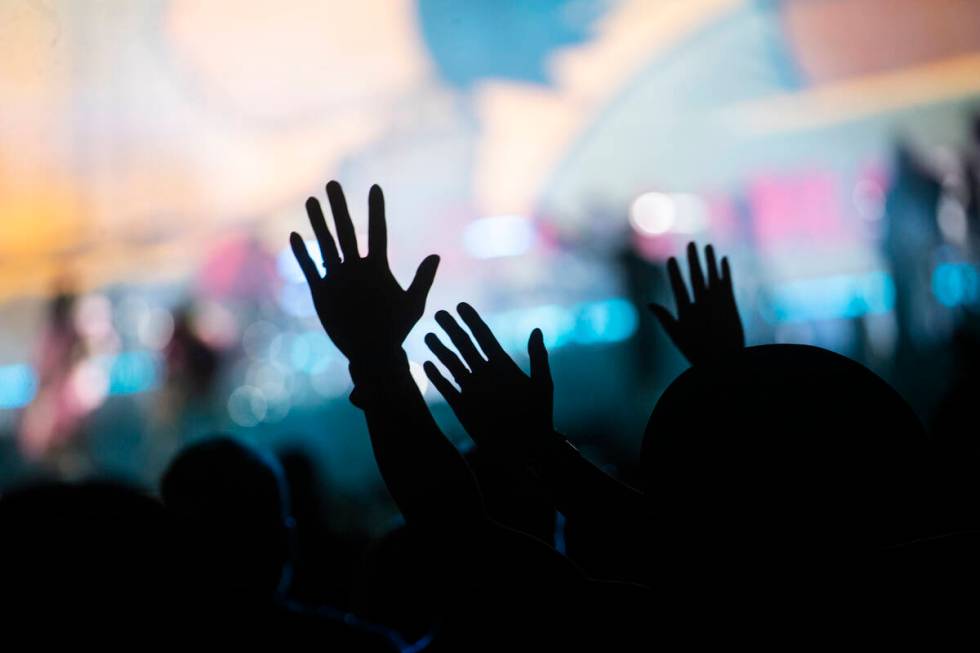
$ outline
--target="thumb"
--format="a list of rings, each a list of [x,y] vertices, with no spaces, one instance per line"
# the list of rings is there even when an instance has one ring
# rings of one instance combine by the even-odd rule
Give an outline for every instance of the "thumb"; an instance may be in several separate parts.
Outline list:
[[[420,316],[424,311],[426,300],[433,283],[434,279],[440,260],[439,255],[430,255],[423,260],[419,266],[412,282],[406,291],[413,306]]]
[[[648,307],[660,323],[670,339],[676,343],[678,342],[679,328],[679,323],[664,306],[652,302]]]
[[[530,335],[528,343],[528,352],[530,360],[530,374],[531,378],[534,382],[542,387],[549,388],[553,387],[553,383],[551,373],[549,355],[544,343],[542,330],[536,327]]]

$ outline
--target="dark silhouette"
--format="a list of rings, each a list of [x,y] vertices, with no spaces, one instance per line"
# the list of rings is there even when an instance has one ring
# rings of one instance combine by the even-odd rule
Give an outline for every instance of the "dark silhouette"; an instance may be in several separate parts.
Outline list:
[[[388,651],[400,648],[395,638],[383,629],[365,625],[354,617],[326,607],[300,605],[285,599],[283,595],[291,575],[292,531],[293,523],[287,486],[282,468],[274,457],[227,437],[218,437],[187,447],[169,467],[161,483],[161,493],[166,506],[178,519],[187,538],[193,569],[216,606],[212,615],[215,624],[226,621],[241,629],[240,620],[248,616],[246,631],[271,632],[298,642],[307,637],[316,637],[326,644],[355,650]]]
[[[608,534],[622,544],[623,559],[635,564],[638,557],[644,557],[646,514],[641,495],[614,479],[585,459],[553,426],[552,415],[553,386],[547,352],[540,329],[532,330],[528,345],[531,374],[525,375],[503,349],[483,320],[471,306],[462,302],[457,309],[484,353],[479,352],[470,337],[447,312],[441,311],[435,316],[465,360],[466,364],[433,334],[426,335],[426,343],[452,375],[459,388],[452,385],[430,361],[424,365],[428,377],[443,395],[478,446],[527,467],[551,489],[557,508],[570,519],[594,531]],[[617,574],[617,579],[647,580],[634,569],[631,574]]]
[[[676,319],[661,305],[651,303],[649,307],[674,343],[692,365],[702,365],[725,357],[738,352],[745,347],[744,333],[735,300],[729,263],[727,257],[722,257],[720,274],[716,261],[714,249],[710,244],[705,249],[707,280],[702,269],[696,245],[692,241],[687,248],[689,270],[692,294],[689,295],[676,258],[671,257],[668,262],[668,274],[677,309]]]
[[[938,444],[950,453],[951,460],[960,460],[970,465],[974,464],[980,455],[980,439],[971,427],[975,408],[973,401],[980,391],[980,341],[977,337],[973,315],[953,332],[951,344],[953,361],[948,380],[949,386],[941,398],[932,416],[930,429]]]
[[[538,329],[532,331],[528,344],[531,366],[530,376],[524,374],[504,350],[475,310],[463,302],[458,307],[460,316],[471,330],[483,353],[479,351],[469,336],[447,311],[436,312],[436,320],[446,332],[465,362],[443,344],[435,334],[427,334],[424,341],[448,370],[461,390],[457,390],[439,371],[433,363],[427,362],[424,367],[428,377],[445,398],[464,426],[477,444],[488,451],[504,446],[510,449],[528,449],[522,454],[526,458],[537,445],[537,435],[552,432],[552,404],[553,386],[547,352],[544,345],[542,332]]]
[[[696,291],[691,302],[674,259],[669,266],[681,318],[665,320],[665,327],[695,365],[676,380],[658,402],[645,434],[642,457],[646,481],[645,498],[592,466],[555,432],[551,423],[551,378],[539,330],[530,337],[531,375],[525,375],[511,360],[470,305],[460,304],[459,312],[483,353],[447,312],[436,316],[460,354],[454,353],[432,333],[425,340],[456,381],[457,389],[430,362],[425,370],[476,442],[525,462],[550,483],[559,508],[571,518],[624,545],[621,558],[633,567],[631,578],[717,614],[722,609],[729,616],[759,609],[783,609],[779,602],[790,590],[798,600],[822,600],[831,580],[841,581],[840,569],[854,571],[872,555],[892,545],[972,526],[964,511],[954,508],[955,485],[941,480],[941,470],[911,408],[881,379],[851,360],[815,347],[773,345],[746,349],[725,263],[719,276],[709,248],[709,285],[719,292]],[[730,593],[749,583],[769,588],[768,598],[733,606]],[[697,262],[690,263],[695,289],[704,282]],[[709,598],[703,591],[706,584],[714,589]]]
[[[212,577],[215,584],[246,594],[271,597],[284,591],[289,580],[292,520],[289,510],[289,499],[282,469],[274,458],[228,437],[217,437],[186,447],[169,466],[161,482],[161,495],[167,508],[196,533],[204,573]]]
[[[326,277],[320,277],[298,233],[290,237],[295,255],[308,280],[323,327],[348,358],[355,387],[352,399],[365,413],[378,466],[388,488],[410,526],[419,530],[439,559],[451,593],[444,596],[446,620],[437,636],[436,646],[488,649],[517,641],[533,646],[639,636],[639,621],[627,619],[628,607],[641,604],[642,590],[601,585],[595,588],[576,567],[540,541],[496,524],[487,516],[478,486],[464,459],[437,427],[412,376],[401,343],[422,312],[438,259],[427,257],[407,292],[397,285],[387,264],[384,205],[380,187],[372,187],[369,200],[369,254],[359,257],[352,224],[340,185],[333,181],[326,186],[344,259],[340,259],[318,203],[313,197],[306,203],[309,217],[325,257]],[[498,407],[519,419],[534,418],[534,426],[550,424],[548,410],[529,411],[533,403]],[[448,326],[444,313],[436,318]]]
[[[360,585],[359,608],[367,618],[380,623],[388,624],[412,641],[421,639],[431,632],[440,630],[440,623],[446,619],[445,592],[452,586],[438,558],[427,545],[425,534],[408,525],[401,525],[373,543],[367,552]],[[555,543],[556,513],[548,488],[525,468],[474,447],[464,454],[467,463],[478,481],[486,510],[490,518],[508,528],[528,534],[547,544]]]
[[[141,626],[164,632],[168,623],[177,629],[187,623],[191,615],[192,577],[181,562],[176,528],[160,503],[128,486],[105,482],[90,482],[79,484],[52,483],[7,492],[0,501],[0,575],[3,579],[4,622],[9,632],[22,629],[41,615],[52,624],[60,624],[70,618],[98,624],[109,614],[117,627],[102,629],[105,637],[113,640],[123,628]]]
[[[428,543],[427,535],[404,523],[371,542],[365,554],[360,572],[355,606],[358,613],[375,622],[386,624],[400,633],[409,641],[423,641],[439,631],[448,611],[445,605],[447,601],[446,594],[451,584],[438,561],[440,556]]]
[[[330,511],[326,484],[321,475],[321,470],[311,455],[301,447],[290,447],[277,453],[287,481],[294,519],[293,538],[293,573],[287,592],[288,598],[304,603],[329,605],[346,610],[350,609],[356,570],[362,551],[367,545],[366,536],[338,531],[338,525]]]
[[[487,453],[478,447],[472,447],[464,453],[465,460],[472,471],[479,485],[487,514],[495,521],[508,528],[530,535],[551,546],[555,546],[557,516],[553,498],[547,485],[533,475],[525,465],[514,464],[512,459]]]

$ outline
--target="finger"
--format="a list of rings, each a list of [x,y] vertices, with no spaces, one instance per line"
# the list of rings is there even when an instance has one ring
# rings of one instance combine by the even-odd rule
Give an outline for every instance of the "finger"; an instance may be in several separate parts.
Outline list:
[[[455,410],[458,402],[461,397],[461,393],[442,374],[438,369],[435,364],[430,361],[427,361],[422,365],[427,377],[449,404]]]
[[[306,209],[310,223],[314,231],[320,250],[324,266],[328,273],[332,267],[341,263],[334,239],[327,226],[320,203],[315,197],[309,197],[306,203]]]
[[[724,285],[730,290],[732,289],[732,280],[728,257],[727,256],[722,258],[721,263],[721,279]]]
[[[543,386],[552,387],[553,385],[550,366],[549,355],[543,339],[543,334],[540,328],[535,328],[530,335],[528,343],[528,352],[530,360],[530,375],[533,381]]]
[[[713,246],[709,244],[705,249],[706,263],[708,278],[708,287],[712,288],[717,286],[719,282],[718,266],[716,261],[715,252]]]
[[[310,256],[305,243],[301,236],[294,231],[290,236],[290,242],[293,253],[308,283],[311,287],[320,280],[320,276],[315,264]]]
[[[679,313],[687,309],[690,304],[690,300],[687,289],[680,271],[680,268],[676,258],[671,257],[668,262],[668,274],[677,309]]]
[[[369,197],[368,256],[380,261],[387,261],[387,233],[384,196],[381,188],[376,184],[371,187]]]
[[[334,180],[327,184],[326,189],[333,216],[340,248],[345,261],[358,259],[359,255],[354,227],[348,209],[344,193],[340,184]]]
[[[506,353],[488,326],[474,308],[467,303],[463,302],[457,306],[457,310],[460,316],[467,325],[480,347],[488,358],[507,357]]]
[[[690,279],[694,300],[696,301],[702,298],[705,293],[705,282],[698,252],[695,243],[691,241],[687,248],[687,253]]]
[[[450,349],[433,333],[429,333],[425,336],[424,341],[431,351],[438,359],[449,371],[456,382],[461,387],[466,378],[469,376],[470,372],[454,352]]]
[[[462,356],[464,360],[471,370],[475,370],[480,366],[486,362],[477,350],[470,337],[449,313],[443,310],[436,313],[435,317],[436,321],[445,331],[456,348]]]
[[[409,300],[415,311],[415,316],[420,317],[424,312],[427,297],[432,286],[441,258],[437,255],[430,255],[423,260],[420,264],[413,280],[406,292],[409,297]]]
[[[677,321],[664,306],[654,303],[647,305],[658,320],[670,339],[676,343],[679,332],[679,326]]]

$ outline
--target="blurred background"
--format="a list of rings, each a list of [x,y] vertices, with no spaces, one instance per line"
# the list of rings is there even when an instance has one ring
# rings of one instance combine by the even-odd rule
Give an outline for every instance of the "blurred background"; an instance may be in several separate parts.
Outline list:
[[[346,362],[323,335],[286,242],[291,229],[311,237],[302,204],[334,177],[344,184],[356,223],[366,226],[366,191],[377,181],[386,191],[393,268],[404,284],[425,254],[443,256],[426,315],[406,344],[416,370],[429,357],[422,341],[435,310],[466,300],[485,313],[507,347],[522,361],[528,332],[540,325],[553,352],[559,425],[594,459],[629,480],[647,417],[662,389],[686,366],[644,308],[651,299],[669,304],[663,263],[693,239],[729,255],[749,343],[813,343],[856,358],[896,385],[938,434],[971,399],[979,359],[974,315],[980,298],[980,4],[973,0],[372,0],[317,2],[257,0],[4,0],[0,5],[0,488],[29,477],[105,475],[152,485],[178,446],[219,430],[303,459],[335,505],[339,528],[380,531],[395,515],[374,466],[361,415],[350,404]],[[419,372],[419,383],[445,431],[465,447],[461,428]]]

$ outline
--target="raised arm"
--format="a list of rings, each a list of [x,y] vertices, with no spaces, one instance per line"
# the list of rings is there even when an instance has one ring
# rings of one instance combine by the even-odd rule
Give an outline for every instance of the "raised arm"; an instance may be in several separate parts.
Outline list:
[[[326,274],[321,276],[302,239],[296,232],[291,234],[291,247],[310,287],[317,313],[328,336],[348,359],[355,388],[350,399],[365,412],[375,456],[384,482],[408,522],[428,528],[456,527],[485,519],[479,489],[463,458],[437,427],[411,374],[402,342],[422,315],[440,258],[433,254],[422,261],[410,286],[403,290],[391,272],[387,257],[387,236],[383,191],[375,184],[369,194],[368,255],[360,257],[353,225],[341,186],[332,180],[326,188],[337,234],[337,242],[329,231],[318,199],[310,197],[305,206],[320,249]]]
[[[454,352],[432,333],[426,335],[425,342],[452,376],[455,387],[431,361],[423,365],[428,377],[445,398],[465,428],[480,448],[488,453],[529,467],[552,488],[559,509],[569,517],[600,518],[604,521],[629,521],[643,518],[643,500],[640,494],[610,477],[584,458],[553,426],[553,386],[547,350],[540,329],[533,330],[529,339],[530,375],[525,374],[504,350],[480,315],[468,304],[460,303],[457,310],[473,335],[473,340],[447,311],[439,311],[435,318],[459,353]]]
[[[734,295],[730,267],[726,256],[722,258],[720,274],[716,261],[714,249],[710,244],[705,249],[707,280],[702,269],[696,245],[692,241],[687,248],[688,263],[693,300],[689,294],[676,259],[671,257],[668,262],[668,273],[677,309],[676,319],[663,305],[653,303],[648,306],[659,321],[670,338],[691,364],[697,366],[708,364],[740,351],[745,348],[745,338]]]

